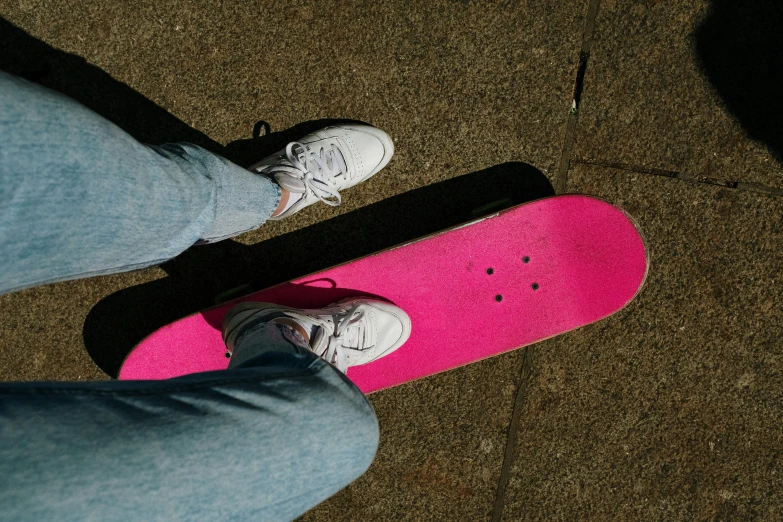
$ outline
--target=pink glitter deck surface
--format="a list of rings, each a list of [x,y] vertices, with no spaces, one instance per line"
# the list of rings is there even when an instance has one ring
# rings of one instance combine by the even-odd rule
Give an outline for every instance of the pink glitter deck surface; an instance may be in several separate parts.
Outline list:
[[[196,372],[225,369],[228,364],[219,328],[224,314],[235,303],[248,300],[273,302],[300,308],[318,308],[351,295],[371,295],[381,297],[405,309],[412,319],[412,334],[408,342],[395,352],[372,363],[348,369],[348,375],[366,394],[461,366],[569,331],[611,315],[631,301],[643,284],[648,266],[644,243],[637,228],[622,210],[590,196],[564,195],[528,203],[464,226],[292,281],[179,320],[152,333],[129,354],[120,372],[119,379],[163,379]]]

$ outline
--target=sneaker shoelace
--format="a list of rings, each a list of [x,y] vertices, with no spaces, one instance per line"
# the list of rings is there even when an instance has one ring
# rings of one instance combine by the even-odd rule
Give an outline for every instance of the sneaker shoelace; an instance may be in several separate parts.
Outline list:
[[[304,145],[298,142],[292,142],[287,145],[285,150],[286,158],[279,164],[262,167],[257,171],[273,176],[281,187],[293,193],[307,194],[308,188],[318,199],[331,206],[338,206],[341,202],[341,196],[331,178],[341,174],[348,176],[348,169],[341,151],[334,144],[328,149],[322,148],[317,152],[308,150]]]
[[[340,313],[333,315],[330,322],[327,318],[319,320],[319,327],[311,344],[311,350],[341,371],[345,373],[348,367],[347,360],[350,351],[361,351],[364,347],[364,312],[358,309],[362,303],[358,303]]]

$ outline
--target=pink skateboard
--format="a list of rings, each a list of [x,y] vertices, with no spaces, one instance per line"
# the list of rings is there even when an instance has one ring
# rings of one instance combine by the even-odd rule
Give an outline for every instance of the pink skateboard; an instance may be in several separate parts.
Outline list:
[[[636,225],[624,211],[593,197],[567,194],[520,205],[457,227],[222,304],[164,326],[143,340],[125,359],[119,373],[119,379],[164,379],[196,372],[227,369],[229,359],[219,330],[224,315],[234,304],[244,301],[266,301],[299,308],[319,308],[349,296],[365,295],[383,298],[403,308],[412,319],[412,334],[406,344],[390,355],[363,366],[350,367],[347,374],[366,394],[465,365],[564,333],[607,317],[627,305],[641,289],[649,267],[645,247]]]

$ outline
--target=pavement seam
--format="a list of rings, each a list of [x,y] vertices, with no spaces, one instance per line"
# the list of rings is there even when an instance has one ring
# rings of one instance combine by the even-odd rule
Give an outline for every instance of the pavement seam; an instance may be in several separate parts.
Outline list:
[[[576,128],[578,121],[578,116],[584,84],[584,79],[589,58],[596,18],[600,0],[591,0],[588,8],[584,27],[577,71],[574,82],[572,104],[569,113],[565,137],[557,170],[557,175],[555,185],[556,193],[562,194],[566,191],[567,175],[570,164],[570,158],[576,133]]]
[[[640,174],[666,177],[682,181],[716,186],[744,191],[748,191],[775,196],[783,196],[783,189],[750,182],[743,182],[700,176],[687,175],[677,171],[672,171],[635,165],[631,165],[618,162],[595,160],[589,160],[573,159],[570,163],[592,166],[598,166]]]
[[[516,456],[516,444],[518,431],[518,427],[521,416],[521,412],[527,397],[527,383],[531,374],[531,367],[529,355],[529,351],[531,347],[525,347],[524,351],[522,364],[520,372],[520,377],[514,401],[502,466],[495,498],[492,515],[491,522],[500,522],[505,502],[505,493],[508,483],[512,464],[515,460]]]
[[[573,144],[587,65],[589,58],[596,17],[600,0],[590,0],[584,25],[578,65],[574,83],[572,105],[569,114],[565,136],[555,182],[556,193],[564,193],[566,188],[567,174],[569,169],[571,152]],[[511,468],[516,458],[516,446],[522,409],[527,395],[527,383],[531,375],[530,352],[531,347],[525,347],[524,352],[518,387],[514,402],[500,474],[491,518],[492,522],[500,522],[505,504],[505,495],[509,480]]]

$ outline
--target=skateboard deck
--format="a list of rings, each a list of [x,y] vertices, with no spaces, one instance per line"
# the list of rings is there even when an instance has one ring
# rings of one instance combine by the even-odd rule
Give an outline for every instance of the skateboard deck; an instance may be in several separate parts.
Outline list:
[[[366,365],[350,367],[346,375],[366,394],[462,366],[573,330],[613,314],[630,302],[642,287],[649,266],[644,241],[636,225],[624,211],[604,201],[585,195],[563,195],[526,203],[402,245],[251,294],[183,318],[152,333],[128,354],[119,372],[119,379],[164,379],[197,372],[227,369],[229,360],[220,330],[223,317],[232,306],[243,301],[265,301],[298,308],[320,308],[350,296],[366,295],[385,299],[404,309],[411,317],[412,331],[409,340],[395,352]]]

